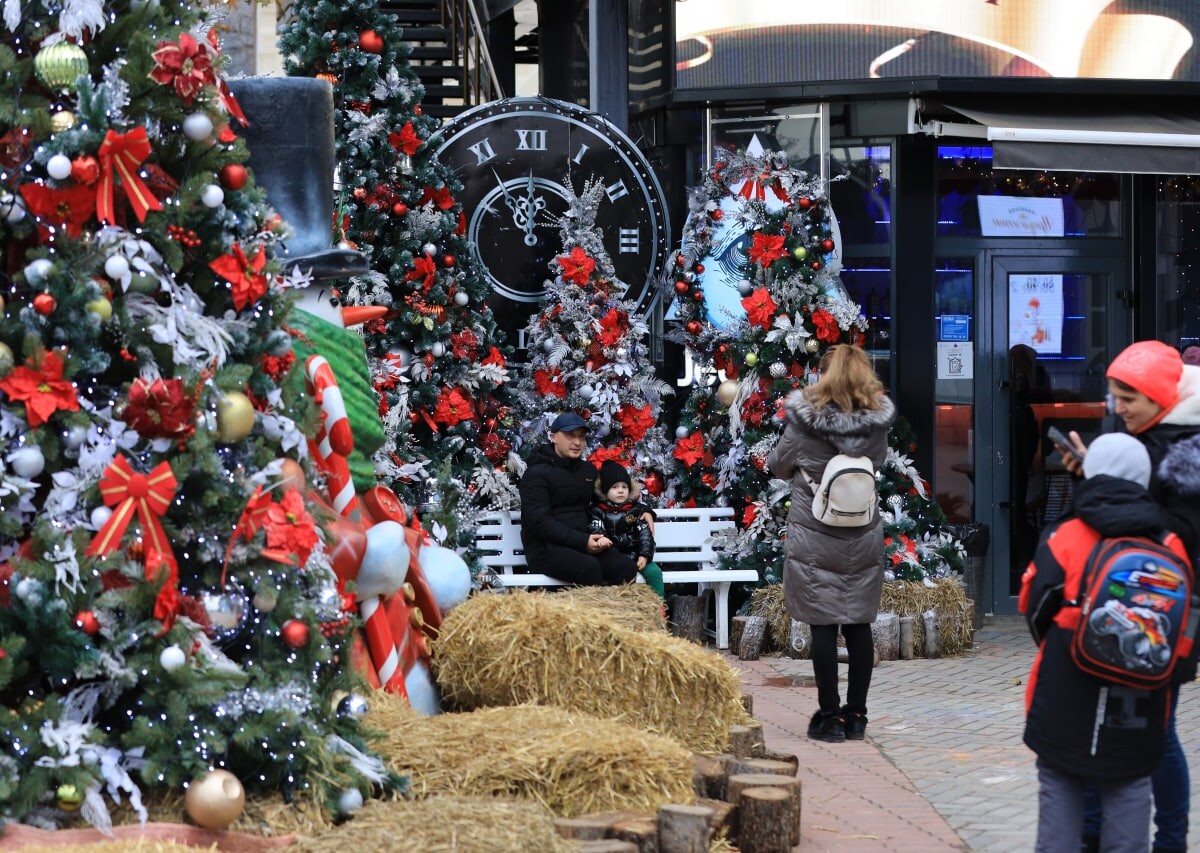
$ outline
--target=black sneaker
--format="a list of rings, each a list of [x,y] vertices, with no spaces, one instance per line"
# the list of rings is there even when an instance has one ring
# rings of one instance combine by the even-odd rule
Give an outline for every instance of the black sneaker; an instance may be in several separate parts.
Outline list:
[[[843,742],[846,738],[846,733],[841,720],[837,713],[828,714],[818,710],[813,716],[810,722],[807,734],[810,739],[832,743]]]
[[[865,739],[865,730],[868,720],[867,716],[863,713],[843,708],[841,717],[843,725],[845,738],[849,740],[861,740]]]

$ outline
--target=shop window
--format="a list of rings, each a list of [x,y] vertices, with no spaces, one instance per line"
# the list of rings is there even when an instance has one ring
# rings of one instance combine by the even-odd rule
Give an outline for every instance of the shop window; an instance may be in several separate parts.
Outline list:
[[[937,160],[938,234],[948,236],[1028,237],[1055,238],[1117,236],[1120,232],[1120,180],[1117,174],[992,169],[992,150],[990,146],[939,146]]]
[[[1162,339],[1183,348],[1200,345],[1200,176],[1164,176],[1157,179],[1157,225],[1156,266],[1158,289],[1160,294],[1158,326],[1162,331]]]
[[[845,259],[840,278],[851,299],[859,305],[869,324],[864,346],[880,378],[888,387],[892,387],[894,380],[891,374],[892,352],[891,321],[891,290],[892,272],[889,257],[850,257]]]
[[[954,523],[968,522],[973,518],[974,482],[974,343],[976,339],[976,319],[974,315],[975,264],[970,259],[948,258],[938,260],[935,271],[935,311],[933,332],[937,340],[937,375],[935,387],[934,486],[937,501],[949,520]]]
[[[847,246],[889,244],[891,229],[891,199],[892,179],[891,148],[886,145],[833,146],[831,155],[831,171],[834,176],[827,189],[832,208],[837,218],[843,243]]]

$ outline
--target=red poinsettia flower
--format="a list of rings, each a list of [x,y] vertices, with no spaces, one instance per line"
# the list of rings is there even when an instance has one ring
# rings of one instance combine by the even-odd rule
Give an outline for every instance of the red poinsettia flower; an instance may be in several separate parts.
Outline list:
[[[701,432],[696,431],[683,438],[678,439],[672,453],[673,457],[689,467],[693,467],[699,463],[704,455],[704,437]]]
[[[272,504],[267,510],[264,524],[268,549],[273,551],[295,556],[297,564],[303,566],[319,539],[316,522],[308,512],[300,492],[294,488],[290,488],[280,502]]]
[[[506,361],[503,355],[496,346],[492,346],[487,356],[482,360],[481,364],[495,364],[502,368],[506,367]]]
[[[494,432],[487,432],[480,438],[480,445],[487,459],[495,465],[499,465],[506,460],[511,449],[511,444],[498,434]]]
[[[605,462],[611,460],[616,461],[628,470],[632,467],[625,457],[627,449],[627,443],[623,442],[621,444],[605,447],[598,447],[588,455],[588,459],[598,468]]]
[[[755,290],[748,296],[741,300],[741,304],[746,309],[748,319],[751,324],[769,330],[778,309],[778,305],[772,298],[767,289],[760,288]]]
[[[31,427],[37,427],[43,424],[58,410],[79,411],[79,406],[76,389],[72,382],[62,379],[64,364],[59,355],[50,351],[27,360],[26,364],[15,367],[0,382],[0,388],[13,402],[24,402],[26,409],[26,419]]]
[[[19,189],[28,210],[38,219],[43,241],[48,239],[47,227],[53,225],[63,227],[71,237],[78,237],[84,224],[95,214],[96,191],[78,183],[64,188],[54,189],[46,185],[37,183],[21,184]]]
[[[566,398],[567,390],[561,378],[561,372],[557,367],[547,369],[538,369],[534,371],[535,386],[539,394],[543,396],[551,396],[561,398]]]
[[[617,419],[621,425],[623,435],[632,442],[638,442],[643,438],[649,429],[655,425],[656,420],[651,411],[651,405],[647,405],[638,409],[624,404],[617,413]]]
[[[563,279],[581,286],[586,284],[589,278],[594,271],[596,266],[595,260],[588,256],[583,248],[577,246],[571,250],[569,255],[557,257],[556,262],[561,269]]]
[[[425,188],[419,201],[419,206],[423,206],[428,203],[432,202],[434,206],[441,210],[448,210],[454,205],[454,201],[448,187],[443,186],[434,191],[430,186]]]
[[[428,293],[434,282],[437,270],[436,264],[430,256],[422,254],[421,256],[414,258],[413,263],[414,269],[405,274],[405,281],[420,281],[423,293]]]
[[[472,361],[477,357],[479,341],[476,335],[468,328],[450,335],[451,347],[453,356],[459,359]]]
[[[753,237],[751,246],[748,250],[748,254],[751,261],[757,263],[764,268],[768,267],[775,261],[783,257],[785,250],[785,237],[781,235],[771,235],[756,233]]]
[[[836,318],[829,312],[821,307],[812,313],[812,320],[816,329],[816,337],[820,340],[830,344],[837,343],[840,337],[840,330]]]
[[[448,389],[443,388],[440,393],[437,404],[433,414],[434,420],[447,426],[453,426],[461,422],[472,420],[475,415],[471,400],[463,395],[458,388]]]
[[[149,76],[158,83],[172,86],[186,105],[190,105],[203,86],[217,85],[213,64],[214,54],[207,45],[198,42],[187,33],[181,33],[178,44],[162,41],[152,55],[156,65]]]
[[[152,382],[139,378],[132,383],[121,419],[130,427],[146,438],[177,438],[191,435],[194,431],[195,402],[186,391],[182,379],[157,379]]]
[[[235,308],[239,311],[261,299],[268,291],[268,278],[262,272],[266,264],[266,256],[264,248],[260,245],[256,254],[252,260],[248,260],[239,244],[234,243],[231,254],[223,255],[209,263],[209,269],[232,284],[232,296]]]
[[[270,378],[277,384],[281,384],[285,377],[296,361],[296,357],[293,351],[289,350],[281,356],[264,354],[259,358],[263,373]]]
[[[612,307],[599,321],[601,329],[596,338],[605,346],[610,347],[615,345],[625,336],[629,329],[628,314],[625,312]]]
[[[742,524],[743,528],[747,528],[751,526],[757,517],[758,511],[758,505],[754,503],[749,503],[745,508],[742,519]]]
[[[389,144],[398,151],[411,156],[420,148],[422,141],[416,132],[412,122],[408,121],[400,131],[389,133],[388,140]]]

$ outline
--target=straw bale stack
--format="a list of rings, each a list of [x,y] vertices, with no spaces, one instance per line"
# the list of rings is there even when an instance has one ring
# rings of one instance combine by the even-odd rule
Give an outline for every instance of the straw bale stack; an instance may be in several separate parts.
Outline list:
[[[411,796],[477,796],[536,801],[556,817],[574,817],[585,814],[629,809],[651,811],[666,803],[691,803],[694,799],[691,753],[675,741],[611,720],[604,720],[558,708],[533,706],[501,707],[422,718],[398,700],[376,693],[366,722],[387,733],[381,749],[398,771],[411,778]]]
[[[631,630],[639,631],[666,632],[666,622],[662,610],[663,600],[646,584],[626,584],[618,586],[589,586],[568,588],[554,594],[582,606],[586,606],[603,613],[615,624]]]
[[[526,704],[551,705],[625,723],[673,738],[696,752],[720,753],[727,744],[729,726],[746,722],[738,673],[720,656],[683,640],[653,632],[635,632],[615,624],[608,616],[562,595],[519,591],[501,596],[475,596],[449,613],[433,649],[434,668],[446,707],[467,710],[483,707]]]

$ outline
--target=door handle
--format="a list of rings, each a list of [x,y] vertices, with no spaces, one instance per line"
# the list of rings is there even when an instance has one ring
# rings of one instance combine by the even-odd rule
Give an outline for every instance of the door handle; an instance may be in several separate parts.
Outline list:
[[[997,507],[1004,509],[1011,509],[1013,506],[1012,502],[1007,500],[1002,500],[997,503]]]
[[[1010,389],[1012,384],[1010,380],[1004,379],[1006,380],[1001,380],[998,384],[999,390],[1006,390]]]

